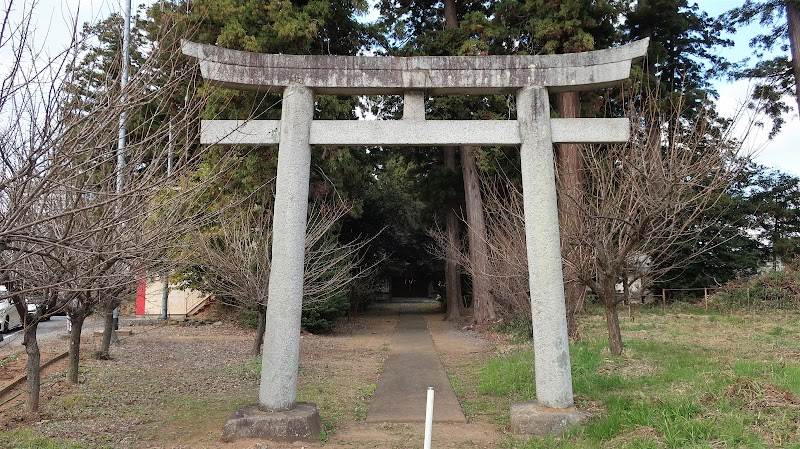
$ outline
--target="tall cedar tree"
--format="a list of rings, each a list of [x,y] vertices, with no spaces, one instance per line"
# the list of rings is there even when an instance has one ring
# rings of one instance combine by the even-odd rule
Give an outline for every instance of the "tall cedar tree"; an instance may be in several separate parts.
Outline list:
[[[445,233],[448,243],[449,252],[445,256],[446,309],[445,320],[459,320],[464,312],[462,296],[461,273],[462,268],[455,253],[457,247],[456,242],[460,241],[460,228],[454,202],[452,198],[444,204],[445,216]],[[444,6],[445,24],[448,30],[458,28],[458,20],[455,5],[455,0],[444,0]],[[452,146],[443,147],[445,169],[450,173],[454,173],[456,169],[456,147]],[[468,184],[466,176],[464,176],[464,186]],[[479,290],[483,287],[484,283],[479,283]],[[474,171],[474,164],[469,167]],[[465,147],[462,151],[469,151]],[[469,190],[465,193],[469,196]]]
[[[471,24],[465,22],[465,16],[474,11],[478,22],[485,22],[485,10],[479,2],[470,3],[449,1],[439,4],[411,0],[387,1],[380,2],[382,16],[376,27],[382,32],[378,42],[392,55],[452,55],[479,54],[486,48],[471,32]],[[479,267],[486,265],[486,250],[482,249],[486,241],[486,232],[483,217],[483,203],[479,187],[477,163],[472,148],[462,147],[460,157],[465,195],[471,265]],[[445,281],[447,312],[446,319],[456,319],[462,314],[461,284],[461,267],[452,251],[457,245],[448,245],[448,253],[445,258]],[[444,118],[470,119],[472,111],[479,111],[486,108],[481,99],[466,99],[462,97],[439,97],[428,101],[429,115]],[[496,316],[488,287],[485,269],[472,269],[473,317],[474,322],[488,322],[494,320]],[[457,214],[458,202],[454,194],[460,189],[452,185],[446,188],[442,204],[445,216],[446,234],[450,242],[460,241]],[[431,160],[443,159],[445,180],[456,180],[456,147],[446,147],[442,149],[423,150]]]
[[[783,114],[789,112],[790,108],[783,100],[784,95],[794,95],[800,112],[800,0],[746,0],[742,5],[727,12],[720,18],[720,22],[726,25],[728,31],[734,33],[742,26],[756,22],[766,29],[766,33],[757,35],[751,39],[749,44],[755,51],[755,60],[746,59],[730,67],[731,77],[735,79],[760,79],[752,94],[753,104],[767,114],[773,121],[772,135],[778,132],[784,123]],[[768,59],[764,58],[765,53],[776,49],[791,56],[781,55]]]
[[[657,91],[662,98],[658,108],[666,111],[671,105],[682,104],[681,116],[690,117],[699,116],[714,105],[710,101],[716,94],[712,88],[711,81],[727,63],[714,49],[733,45],[731,41],[722,37],[724,27],[699,8],[696,3],[689,4],[687,0],[639,0],[636,7],[628,12],[623,26],[629,40],[651,38],[647,59],[646,75],[652,91]]]
[[[473,302],[473,323],[487,323],[495,320],[497,316],[493,300],[491,296],[487,271],[488,266],[487,231],[484,214],[484,205],[480,187],[476,157],[476,148],[468,146],[460,146],[459,151],[465,195],[470,266],[471,266]],[[454,30],[458,28],[458,15],[456,9],[455,0],[444,0],[444,7],[445,24],[447,29]],[[455,226],[450,225],[455,213],[452,207],[447,207],[447,237],[452,242],[456,236]],[[451,170],[455,168],[454,154],[455,148],[450,146],[445,148],[445,161],[447,168]],[[456,303],[456,309],[448,313],[448,317],[453,317],[457,312],[460,316],[460,303]],[[455,262],[448,257],[447,264],[455,265]],[[453,305],[448,296],[448,306]],[[450,270],[446,274],[451,275]]]

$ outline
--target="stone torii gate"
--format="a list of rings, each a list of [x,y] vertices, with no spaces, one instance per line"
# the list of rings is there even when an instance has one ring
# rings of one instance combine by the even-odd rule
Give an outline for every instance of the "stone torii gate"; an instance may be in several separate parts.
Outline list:
[[[530,56],[384,57],[348,56],[305,56],[248,53],[185,41],[182,53],[198,59],[203,77],[222,87],[283,93],[281,121],[204,120],[201,125],[201,143],[235,145],[279,145],[279,153],[274,210],[272,260],[259,403],[234,414],[223,429],[223,438],[315,439],[321,427],[315,405],[296,403],[306,224],[311,154],[311,145],[364,146],[432,146],[455,145],[520,146],[535,355],[536,404],[513,404],[511,412],[512,430],[519,434],[561,432],[570,424],[580,420],[581,414],[574,410],[559,235],[553,152],[553,143],[609,143],[629,140],[629,119],[551,119],[548,93],[597,89],[617,85],[629,77],[632,62],[645,56],[648,40],[642,40],[617,48],[573,54]],[[399,94],[405,96],[402,121],[313,121],[314,94],[358,95]],[[465,95],[516,94],[517,120],[479,121],[425,120],[424,95]]]

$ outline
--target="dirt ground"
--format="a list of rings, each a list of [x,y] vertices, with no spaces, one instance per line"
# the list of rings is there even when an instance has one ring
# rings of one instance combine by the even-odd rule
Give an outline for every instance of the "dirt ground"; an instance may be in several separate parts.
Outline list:
[[[207,316],[207,324],[195,326],[177,325],[134,328],[134,334],[113,347],[113,361],[101,361],[90,358],[91,343],[87,341],[80,385],[72,386],[62,381],[67,361],[56,363],[44,376],[41,413],[30,418],[22,415],[22,395],[0,407],[0,432],[22,426],[32,427],[38,434],[82,442],[86,447],[143,448],[213,448],[246,449],[289,447],[327,448],[408,448],[423,447],[423,424],[368,424],[364,422],[370,398],[389,350],[400,304],[388,304],[372,308],[368,313],[350,320],[342,320],[334,333],[326,335],[303,334],[298,400],[316,402],[327,430],[321,442],[289,445],[258,441],[220,442],[219,437],[225,418],[241,406],[257,402],[258,380],[255,369],[258,360],[249,353],[254,332],[235,324],[224,316]],[[441,316],[430,308],[425,316],[438,351],[448,374],[466,375],[472,373],[504,344],[502,338],[469,330],[460,325],[441,321]],[[501,424],[489,422],[483,416],[466,414],[471,422],[464,424],[437,424],[433,431],[433,445],[438,448],[484,448],[505,446],[508,440]],[[13,377],[13,372],[24,369],[24,354],[13,360],[7,360],[1,368],[4,380]],[[468,388],[455,388],[460,401],[474,393]]]

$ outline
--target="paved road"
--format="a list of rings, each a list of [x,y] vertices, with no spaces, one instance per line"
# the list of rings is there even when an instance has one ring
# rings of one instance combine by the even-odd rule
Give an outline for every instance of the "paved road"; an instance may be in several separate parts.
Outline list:
[[[66,334],[67,324],[68,321],[66,316],[54,316],[48,321],[42,322],[38,325],[37,332],[37,339],[40,345],[56,338],[61,334]],[[0,355],[14,352],[22,347],[23,336],[21,327],[4,334],[3,335],[4,339],[0,344]]]
[[[37,329],[37,339],[42,350],[47,350],[48,342],[52,341],[67,333],[67,326],[68,320],[66,316],[53,316],[50,321],[41,322]],[[12,354],[22,349],[22,344],[23,336],[20,328],[19,328],[3,335],[4,341],[0,342],[0,356]],[[120,316],[120,328],[127,328],[131,325],[157,324],[162,322],[157,318],[153,317],[140,317],[131,315],[131,316]],[[82,330],[82,334],[84,337],[96,331],[102,331],[103,327],[103,320],[101,316],[95,314],[86,318]]]

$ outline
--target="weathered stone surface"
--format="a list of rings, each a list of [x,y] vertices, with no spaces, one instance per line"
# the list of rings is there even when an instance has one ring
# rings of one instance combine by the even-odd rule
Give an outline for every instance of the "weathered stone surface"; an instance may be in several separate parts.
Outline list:
[[[281,139],[279,150],[273,223],[272,262],[268,289],[269,299],[267,308],[259,402],[263,408],[271,410],[287,410],[293,407],[296,398],[301,322],[307,210],[310,174],[311,152],[309,141],[314,108],[313,94],[310,89],[300,86],[291,86],[284,91],[281,125]]]
[[[312,121],[310,141],[311,145],[416,146],[472,145],[479,146],[518,146],[521,142],[518,123],[514,120],[474,120],[466,121],[405,119],[401,120],[381,121]],[[203,120],[201,124],[201,142],[205,144],[240,145],[274,145],[280,142],[280,120],[255,120],[249,121],[227,120]],[[593,118],[551,119],[553,143],[597,143],[626,142],[630,135],[630,121],[625,118],[599,119]]]
[[[517,96],[517,112],[521,142],[521,160],[526,240],[533,325],[537,400],[540,405],[555,408],[567,408],[573,406],[573,400],[561,257],[552,136],[549,117],[550,109],[547,88],[531,87],[520,90]]]
[[[322,423],[315,404],[297,403],[291,410],[281,411],[263,411],[257,405],[247,406],[235,412],[228,420],[223,427],[221,439],[227,443],[236,440],[257,438],[281,442],[316,441],[319,434],[322,430]]]
[[[447,56],[389,57],[262,54],[238,51],[184,41],[183,53],[198,59],[203,77],[220,85],[228,88],[279,92],[291,84],[304,85],[319,93],[352,95],[401,93],[410,90],[420,90],[432,95],[453,94],[489,94],[512,93],[525,86],[545,86],[552,92],[563,90],[586,90],[612,86],[629,77],[632,61],[643,58],[649,41],[645,39],[620,47],[596,51],[558,55],[512,56]]]
[[[403,106],[403,120],[424,121],[425,119],[425,96],[423,91],[409,91],[404,93]]]
[[[535,403],[513,403],[510,409],[510,430],[517,437],[523,438],[533,436],[543,437],[552,435],[556,436],[564,434],[570,427],[578,424],[592,416],[588,412],[578,410],[573,407],[561,409],[543,407]]]

